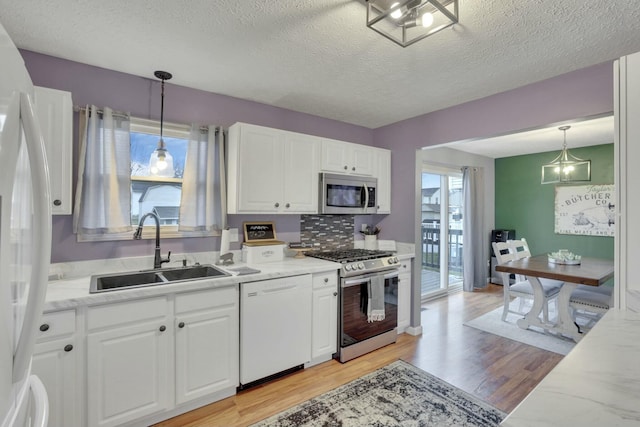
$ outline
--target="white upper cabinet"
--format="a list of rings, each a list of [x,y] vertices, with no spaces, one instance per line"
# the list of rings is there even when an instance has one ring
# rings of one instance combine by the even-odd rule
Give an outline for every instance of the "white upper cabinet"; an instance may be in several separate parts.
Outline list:
[[[72,171],[72,139],[73,107],[71,93],[53,89],[35,86],[35,104],[46,148],[50,179],[52,211],[53,214],[63,214],[67,215],[72,213],[71,187]]]
[[[375,149],[369,146],[322,138],[321,165],[321,170],[325,172],[330,172],[356,175],[373,176],[375,164],[374,160],[375,154]]]
[[[228,213],[317,213],[318,169],[319,138],[307,135],[236,122],[229,130],[228,159]]]
[[[376,169],[374,174],[377,178],[377,195],[376,193],[377,211],[378,214],[387,214],[391,212],[391,150],[376,148],[375,153]]]

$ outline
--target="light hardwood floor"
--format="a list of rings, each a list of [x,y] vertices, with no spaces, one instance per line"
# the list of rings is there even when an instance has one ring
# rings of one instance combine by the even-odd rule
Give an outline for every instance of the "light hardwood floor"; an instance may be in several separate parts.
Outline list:
[[[339,386],[399,359],[406,361],[472,394],[506,412],[510,412],[564,356],[556,354],[464,326],[464,322],[492,310],[502,304],[502,286],[490,285],[487,290],[458,294],[424,304],[421,319],[423,334],[417,338],[402,333],[396,343],[343,364],[336,361],[331,361],[291,374],[286,377],[240,392],[234,396],[158,424],[157,427],[246,426]]]

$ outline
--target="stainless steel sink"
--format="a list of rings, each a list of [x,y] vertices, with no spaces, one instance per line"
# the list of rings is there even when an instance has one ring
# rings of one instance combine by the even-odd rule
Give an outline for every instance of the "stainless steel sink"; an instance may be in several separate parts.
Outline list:
[[[90,293],[96,293],[158,285],[172,283],[188,281],[207,278],[231,276],[230,274],[212,265],[198,265],[194,266],[161,270],[159,269],[143,271],[112,274],[97,275],[91,276]]]

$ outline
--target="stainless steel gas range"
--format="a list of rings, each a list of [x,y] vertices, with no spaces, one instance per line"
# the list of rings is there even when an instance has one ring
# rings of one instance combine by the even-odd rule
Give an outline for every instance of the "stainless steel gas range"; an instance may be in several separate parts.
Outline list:
[[[399,260],[393,252],[361,249],[308,252],[309,256],[341,263],[340,278],[338,333],[338,360],[345,362],[381,347],[395,342],[397,337],[398,281]]]

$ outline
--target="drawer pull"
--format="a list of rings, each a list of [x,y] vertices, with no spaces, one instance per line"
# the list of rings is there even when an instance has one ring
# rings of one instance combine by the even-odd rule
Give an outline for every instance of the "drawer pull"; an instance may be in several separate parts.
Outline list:
[[[160,332],[164,332],[166,330],[166,326],[165,325],[161,325],[159,329]]]
[[[338,294],[339,293],[335,292],[334,291],[333,296],[337,296]]]
[[[184,322],[179,322],[178,327],[180,328],[184,328],[185,324]]]
[[[61,200],[57,199],[53,201],[53,204],[56,206],[60,206],[62,204]]]
[[[40,331],[45,332],[50,329],[48,324],[42,324],[39,329]]]
[[[65,352],[69,352],[73,350],[73,345],[69,344],[65,346],[64,349]]]
[[[329,279],[328,278],[324,278],[324,282],[327,283],[328,283]]]

